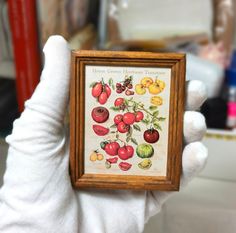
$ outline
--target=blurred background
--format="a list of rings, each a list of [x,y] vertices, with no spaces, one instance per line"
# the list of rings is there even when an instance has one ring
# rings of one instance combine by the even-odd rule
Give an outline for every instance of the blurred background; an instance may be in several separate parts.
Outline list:
[[[11,132],[12,124],[24,109],[24,101],[30,98],[39,80],[43,62],[42,47],[50,35],[59,34],[67,39],[72,49],[126,50],[168,52],[183,52],[187,54],[187,80],[197,79],[203,81],[207,85],[208,99],[199,110],[205,115],[208,129],[203,141],[209,150],[209,159],[206,167],[196,179],[184,190],[173,197],[164,205],[161,213],[150,220],[145,227],[144,233],[152,233],[156,232],[165,233],[236,233],[236,227],[236,85],[236,4],[235,0],[118,0],[0,0],[0,187],[5,168],[5,161],[7,154],[7,145],[4,137]]]

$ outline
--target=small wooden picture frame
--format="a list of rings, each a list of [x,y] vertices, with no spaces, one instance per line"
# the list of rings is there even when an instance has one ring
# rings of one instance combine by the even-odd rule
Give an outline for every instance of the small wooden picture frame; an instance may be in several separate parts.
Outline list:
[[[80,188],[122,189],[145,190],[179,190],[180,179],[183,136],[183,120],[185,92],[185,55],[173,53],[128,52],[106,51],[72,51],[70,102],[70,173],[73,187]]]

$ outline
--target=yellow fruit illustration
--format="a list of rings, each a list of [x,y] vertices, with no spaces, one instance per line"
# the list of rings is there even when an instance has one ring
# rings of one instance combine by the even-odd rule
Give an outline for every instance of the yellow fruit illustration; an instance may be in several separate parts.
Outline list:
[[[143,79],[142,77],[141,83],[144,87],[148,87],[153,83],[153,79],[149,77],[144,77]]]
[[[90,161],[94,162],[95,161],[97,160],[97,156],[98,157],[96,152],[95,151],[91,153],[90,157]]]
[[[151,100],[150,102],[154,105],[159,106],[163,104],[163,100],[162,97],[158,96],[153,96],[152,95]]]
[[[158,83],[156,82],[154,83],[149,86],[149,90],[150,94],[158,94],[162,91],[161,88],[160,88]]]
[[[142,95],[146,93],[146,91],[145,87],[141,84],[136,84],[135,87],[135,92],[140,95]]]
[[[138,167],[145,170],[149,169],[152,165],[152,161],[150,159],[146,158],[143,160],[143,161],[138,164]]]
[[[165,87],[165,82],[161,80],[156,80],[156,81],[159,85],[159,86],[161,89],[163,91]]]
[[[165,82],[164,82],[160,80],[155,80],[155,82],[148,87],[150,88],[148,88],[150,93],[153,94],[158,94],[164,90],[165,86]]]
[[[98,153],[97,156],[97,160],[101,161],[101,159],[102,161],[104,157],[103,154]]]

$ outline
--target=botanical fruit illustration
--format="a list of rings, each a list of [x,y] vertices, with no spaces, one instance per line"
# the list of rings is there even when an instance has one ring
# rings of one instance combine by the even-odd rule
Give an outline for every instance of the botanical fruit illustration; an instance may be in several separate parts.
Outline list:
[[[118,157],[111,157],[113,158],[109,158],[105,160],[111,164],[113,164],[117,163],[118,159]]]
[[[122,114],[119,114],[115,115],[114,119],[114,123],[117,125],[121,122],[122,122],[123,119],[123,115]]]
[[[149,169],[152,165],[152,161],[148,158],[146,158],[142,160],[138,165],[138,167],[145,170]]]
[[[114,142],[109,142],[105,145],[104,149],[107,154],[113,156],[117,155],[118,153],[118,151],[120,147],[119,142],[118,144],[115,140]]]
[[[144,95],[146,92],[145,86],[142,84],[136,84],[135,87],[135,92],[139,95]]]
[[[95,151],[91,153],[90,157],[90,161],[96,161],[97,159],[97,153]]]
[[[154,149],[152,145],[145,143],[141,143],[143,144],[138,145],[136,149],[136,154],[141,158],[148,158],[152,157],[154,153]]]
[[[130,95],[134,95],[134,91],[130,90],[133,88],[132,80],[132,76],[125,76],[125,79],[123,81],[116,83],[116,92],[117,94],[121,94],[121,93],[125,92],[125,95],[129,96]]]
[[[128,112],[124,114],[123,117],[123,121],[125,124],[132,125],[135,121],[135,114],[130,112]]]
[[[124,102],[124,98],[117,98],[114,103],[114,106],[118,107],[116,106],[121,106]]]
[[[163,91],[163,90],[165,87],[165,83],[163,81],[156,79],[154,83],[151,84],[148,88],[150,93],[153,94],[158,94]]]
[[[134,95],[134,91],[128,90],[128,88],[125,92],[125,93],[127,96]]]
[[[143,112],[139,111],[135,112],[135,122],[139,122],[143,120],[144,116]]]
[[[163,104],[163,100],[162,97],[158,96],[152,96],[150,101],[153,105],[157,106],[161,106]]]
[[[165,82],[157,78],[155,78],[155,80],[150,77],[145,77],[141,79],[140,84],[136,84],[135,87],[135,92],[139,95],[143,95],[146,93],[146,89],[148,90],[150,94],[155,95],[156,95],[160,93],[164,90],[165,86]],[[162,105],[163,104],[163,100],[161,97],[157,96],[152,96],[150,101],[153,105],[158,106]]]
[[[100,107],[95,107],[92,111],[91,115],[93,120],[98,123],[104,123],[109,117],[109,112],[107,108],[99,106]]]
[[[91,117],[96,123],[91,125],[95,134],[101,137],[100,146],[104,153],[100,153],[96,149],[90,154],[89,158],[91,162],[100,161],[104,160],[104,166],[108,169],[113,167],[120,168],[121,171],[127,171],[136,167],[145,170],[151,169],[152,163],[151,159],[154,155],[155,142],[157,144],[160,138],[162,122],[165,121],[165,117],[160,116],[159,107],[163,105],[163,98],[157,95],[165,89],[165,82],[157,78],[148,77],[144,77],[134,86],[132,76],[127,76],[122,80],[114,84],[113,78],[109,79],[108,83],[105,83],[103,78],[99,81],[95,82],[91,84],[92,91],[92,95],[97,101],[98,105],[93,108],[91,112]],[[120,93],[119,97],[115,99],[113,104],[110,103],[109,96],[112,99]],[[147,104],[147,99],[149,99],[151,103]],[[145,95],[145,99],[141,96],[139,95]],[[113,117],[108,121],[110,116]],[[106,122],[107,123],[102,125],[100,124]],[[136,162],[135,166],[131,166]],[[110,124],[111,121],[115,122]],[[140,158],[143,160],[140,162]]]
[[[114,103],[114,105],[110,109],[116,112],[122,112],[115,115],[114,120],[114,125],[110,126],[111,129],[116,129],[116,131],[111,131],[111,133],[126,133],[126,140],[127,144],[130,141],[138,146],[137,140],[133,136],[133,131],[141,131],[141,127],[140,127],[139,123],[144,124],[150,129],[153,129],[152,132],[146,132],[144,139],[148,142],[153,143],[159,139],[159,132],[156,130],[161,130],[160,122],[165,120],[165,118],[159,116],[159,112],[157,109],[158,107],[154,105],[149,106],[149,108],[145,108],[144,103],[135,101],[133,97],[128,99],[124,98],[117,98]]]
[[[101,82],[96,82],[93,87],[92,90],[92,96],[96,98],[97,97],[99,97],[102,92],[103,88],[103,86]]]
[[[129,170],[132,166],[132,164],[125,162],[120,162],[119,164],[119,168],[124,171],[125,171]]]
[[[109,80],[109,85],[105,83],[103,79],[99,82],[95,82],[91,83],[90,87],[92,88],[92,96],[97,99],[98,102],[103,105],[104,104],[106,103],[111,94],[111,89],[110,87],[111,85],[114,90],[113,80]]]
[[[153,83],[153,79],[150,77],[144,77],[143,79],[142,77],[141,83],[143,86],[147,88],[148,87]]]
[[[104,158],[103,154],[99,153],[97,155],[97,159],[98,161],[102,161]]]
[[[145,141],[149,143],[154,143],[158,141],[159,139],[159,133],[156,129],[152,128],[151,128],[147,130],[146,130],[143,135]]]
[[[95,162],[96,160],[101,161],[105,158],[104,157],[103,154],[97,152],[99,151],[96,150],[94,151],[90,154],[90,161]]]
[[[107,93],[108,99],[110,97],[111,93],[111,87],[110,89],[109,85],[105,84],[105,92]]]
[[[98,102],[103,105],[104,104],[107,102],[108,96],[106,92],[104,91],[99,95],[98,100]]]
[[[152,84],[151,84],[148,89],[150,93],[156,95],[154,94],[159,94],[161,92],[161,88],[160,88],[158,83],[156,82]]]
[[[103,136],[109,133],[109,128],[106,128],[102,126],[98,125],[93,125],[93,129],[95,133],[99,136]]]
[[[124,146],[119,148],[118,153],[119,158],[122,160],[126,160],[133,157],[134,153],[134,148],[132,146],[128,145],[124,145]]]
[[[129,131],[130,127],[130,125],[123,123],[125,122],[120,122],[119,124],[118,122],[117,129],[120,133],[127,133]]]

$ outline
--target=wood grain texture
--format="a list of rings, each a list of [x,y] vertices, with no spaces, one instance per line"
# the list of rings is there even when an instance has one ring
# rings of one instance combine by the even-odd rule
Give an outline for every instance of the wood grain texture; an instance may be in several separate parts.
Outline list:
[[[70,104],[70,170],[72,185],[76,188],[89,188],[112,189],[156,190],[179,190],[180,178],[181,173],[183,137],[183,117],[185,102],[185,54],[169,53],[131,52],[95,51],[72,51],[71,77]],[[168,147],[167,169],[167,177],[148,176],[114,175],[88,174],[84,174],[84,143],[85,121],[85,65],[121,66],[126,67],[130,66],[135,67],[171,68],[171,74],[170,101],[169,118]]]

